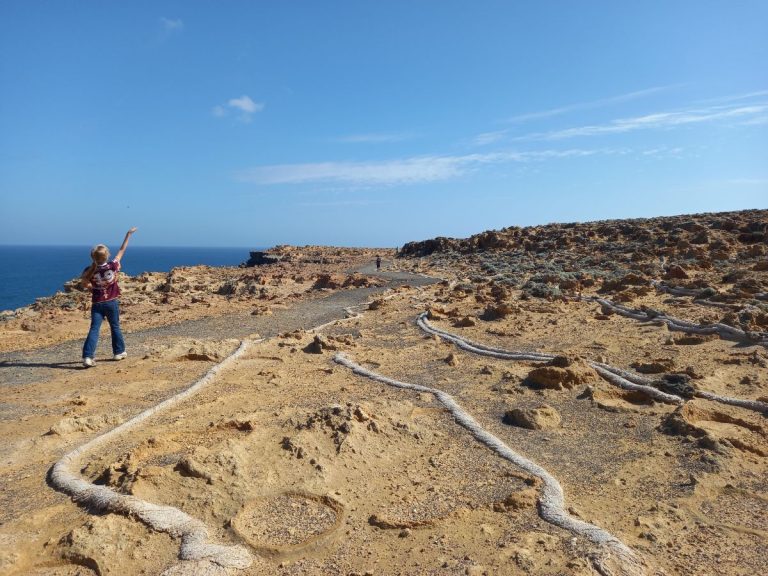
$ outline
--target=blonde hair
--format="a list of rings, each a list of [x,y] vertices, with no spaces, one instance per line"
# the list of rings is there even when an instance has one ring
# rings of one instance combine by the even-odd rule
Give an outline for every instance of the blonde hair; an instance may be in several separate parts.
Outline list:
[[[95,264],[101,264],[106,263],[108,259],[110,254],[109,250],[107,246],[103,244],[99,244],[94,246],[90,254],[92,259]]]

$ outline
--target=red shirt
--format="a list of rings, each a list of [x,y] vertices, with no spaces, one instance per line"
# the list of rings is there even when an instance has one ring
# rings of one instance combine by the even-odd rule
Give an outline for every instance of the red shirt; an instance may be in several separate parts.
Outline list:
[[[120,268],[120,263],[117,259],[112,261],[99,265],[91,279],[92,301],[94,303],[104,302],[115,299],[120,296],[120,290],[117,281]]]

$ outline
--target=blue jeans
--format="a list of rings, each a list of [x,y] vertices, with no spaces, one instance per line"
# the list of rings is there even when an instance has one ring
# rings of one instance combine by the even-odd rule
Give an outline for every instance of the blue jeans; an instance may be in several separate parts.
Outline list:
[[[102,322],[106,318],[110,327],[113,354],[119,354],[125,351],[125,345],[119,322],[119,302],[116,298],[109,301],[92,304],[90,329],[83,347],[83,358],[94,358],[99,337],[99,333]]]

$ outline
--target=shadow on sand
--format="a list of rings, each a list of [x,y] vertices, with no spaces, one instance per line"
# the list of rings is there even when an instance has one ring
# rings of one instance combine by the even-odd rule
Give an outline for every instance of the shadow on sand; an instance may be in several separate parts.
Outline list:
[[[44,362],[31,362],[9,361],[0,361],[0,368],[23,367],[37,368],[44,367],[56,369],[75,370],[84,370],[87,368],[83,366],[81,361],[59,362],[54,362],[50,363]]]

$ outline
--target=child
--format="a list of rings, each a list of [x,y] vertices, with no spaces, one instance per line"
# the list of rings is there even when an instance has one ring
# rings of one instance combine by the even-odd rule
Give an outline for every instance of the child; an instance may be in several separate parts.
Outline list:
[[[125,345],[119,322],[119,299],[120,291],[117,281],[121,261],[131,236],[138,228],[133,227],[126,234],[123,242],[117,254],[113,260],[109,262],[109,250],[103,243],[94,247],[91,252],[92,264],[84,270],[81,276],[81,285],[84,289],[91,288],[92,295],[91,325],[83,347],[83,365],[88,368],[95,365],[94,358],[99,336],[99,331],[104,318],[108,321],[111,333],[113,359],[117,361],[124,359],[127,355],[125,351]]]

